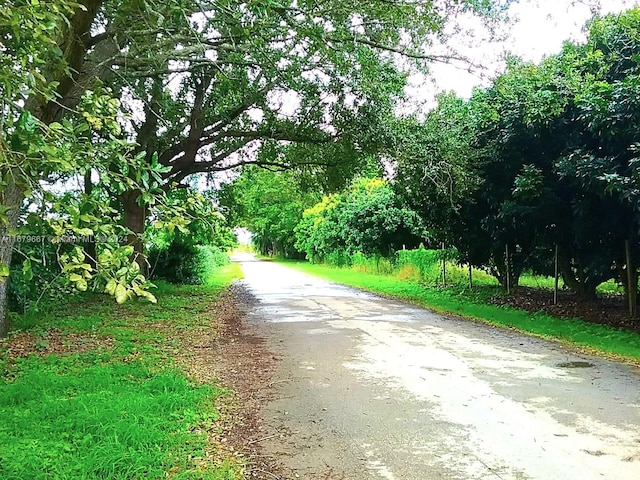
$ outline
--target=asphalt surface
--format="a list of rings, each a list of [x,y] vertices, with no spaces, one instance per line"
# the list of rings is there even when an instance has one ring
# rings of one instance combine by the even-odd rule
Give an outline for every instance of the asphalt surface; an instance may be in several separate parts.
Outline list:
[[[245,274],[243,284],[257,300],[245,309],[245,320],[257,328],[279,359],[272,382],[273,400],[263,407],[263,416],[271,433],[261,443],[263,449],[283,463],[293,478],[366,480],[495,479],[584,480],[640,480],[640,371],[639,367],[575,353],[558,344],[531,338],[517,333],[446,316],[310,277],[270,262],[253,261],[247,256],[238,258]]]

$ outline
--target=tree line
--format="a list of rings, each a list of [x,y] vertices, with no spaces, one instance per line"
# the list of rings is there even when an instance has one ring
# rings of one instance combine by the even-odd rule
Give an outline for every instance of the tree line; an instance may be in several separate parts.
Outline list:
[[[386,166],[388,182],[360,179],[333,195],[325,188],[316,188],[316,198],[289,177],[277,201],[288,220],[277,234],[270,230],[276,223],[261,211],[261,184],[280,181],[281,175],[270,172],[247,171],[221,195],[231,208],[241,203],[248,214],[241,219],[258,237],[262,245],[271,244],[278,253],[304,252],[309,259],[323,260],[356,251],[383,254],[416,242],[456,248],[461,262],[487,270],[504,285],[516,286],[523,270],[552,276],[556,266],[566,286],[581,297],[594,297],[597,285],[612,278],[622,284],[634,308],[638,282],[640,191],[640,8],[592,19],[587,26],[588,37],[585,43],[566,42],[560,52],[534,64],[511,58],[506,69],[489,87],[476,89],[468,100],[447,92],[440,95],[437,107],[423,117],[386,118],[376,154],[355,175],[367,177],[383,176]],[[247,196],[240,201],[239,189]],[[389,236],[398,233],[402,240]],[[260,181],[246,181],[259,176]],[[392,203],[397,210],[387,210]]]
[[[0,319],[0,336],[6,332],[7,300],[11,285],[27,287],[46,276],[34,295],[38,298],[58,280],[74,291],[89,290],[111,294],[120,302],[142,297],[155,302],[149,281],[149,260],[144,251],[160,238],[163,245],[180,245],[153,231],[165,229],[170,235],[185,235],[200,212],[209,218],[213,231],[227,226],[217,215],[209,215],[212,201],[197,194],[198,178],[250,164],[271,168],[303,169],[311,180],[318,175],[335,180],[356,169],[362,158],[380,150],[381,129],[405,83],[397,65],[411,63],[416,68],[451,57],[451,53],[434,54],[433,45],[445,36],[445,26],[464,12],[493,23],[510,1],[411,1],[221,0],[7,0],[0,5]],[[20,238],[44,238],[46,244],[20,242]],[[198,236],[227,242],[227,234]],[[194,192],[190,203],[176,191]],[[117,239],[97,243],[91,239]],[[78,239],[66,244],[61,238]]]

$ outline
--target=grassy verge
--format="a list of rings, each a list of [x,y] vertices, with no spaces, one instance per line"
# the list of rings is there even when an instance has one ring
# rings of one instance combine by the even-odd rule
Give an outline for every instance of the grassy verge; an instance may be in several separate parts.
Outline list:
[[[208,433],[216,429],[216,398],[224,393],[218,386],[191,380],[175,359],[189,331],[208,325],[211,319],[210,307],[217,295],[240,273],[237,265],[232,264],[215,271],[204,286],[185,286],[159,285],[159,304],[135,303],[120,306],[104,296],[86,296],[62,305],[47,305],[40,313],[15,317],[13,337],[0,343],[0,477],[6,479],[236,479],[241,478],[241,466],[212,453]]]
[[[451,289],[426,288],[415,282],[400,280],[394,277],[369,274],[352,270],[312,264],[304,262],[286,262],[286,265],[297,270],[332,281],[353,286],[374,292],[410,301],[443,313],[450,313],[500,326],[514,328],[540,337],[563,341],[592,351],[640,362],[640,334],[585,322],[579,319],[559,319],[540,312],[533,314],[520,310],[487,304],[483,302],[487,295],[487,289],[479,288],[473,292],[462,292]]]

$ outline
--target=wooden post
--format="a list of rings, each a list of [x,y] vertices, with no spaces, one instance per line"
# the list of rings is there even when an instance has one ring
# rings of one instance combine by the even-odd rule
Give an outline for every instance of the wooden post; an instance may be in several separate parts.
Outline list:
[[[443,286],[447,287],[446,286],[446,261],[445,248],[445,244],[443,241],[442,246],[442,268]]]
[[[627,273],[627,289],[629,312],[631,318],[635,321],[637,314],[637,310],[636,306],[637,298],[637,282],[635,274],[635,268],[632,259],[631,244],[629,240],[625,240],[625,247],[626,265]]]
[[[509,250],[508,245],[507,243],[505,247],[506,261],[506,285],[507,295],[510,295],[510,265]]]
[[[554,264],[554,305],[558,305],[558,297],[559,277],[559,271],[558,250],[558,246],[556,243],[555,247]]]
[[[472,270],[472,266],[469,260],[469,266],[468,264],[469,270],[469,285],[470,291],[473,287]]]

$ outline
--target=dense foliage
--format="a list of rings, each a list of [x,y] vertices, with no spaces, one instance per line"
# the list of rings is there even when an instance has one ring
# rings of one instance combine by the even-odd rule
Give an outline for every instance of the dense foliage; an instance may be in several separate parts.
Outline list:
[[[7,276],[25,275],[16,281],[15,292],[24,297],[26,284],[34,273],[49,285],[60,269],[75,290],[105,291],[121,302],[137,297],[155,300],[148,290],[145,232],[151,220],[185,227],[185,212],[180,205],[166,205],[164,195],[197,173],[213,173],[251,163],[280,168],[302,167],[326,185],[344,184],[345,173],[356,171],[361,159],[375,156],[386,141],[385,127],[393,117],[394,102],[401,96],[406,77],[399,67],[425,67],[428,62],[450,58],[451,52],[434,54],[433,46],[445,37],[446,26],[463,13],[493,20],[510,1],[366,1],[342,2],[165,0],[60,0],[44,1],[9,0],[0,5],[0,235],[0,336],[5,333]],[[23,248],[23,269],[12,259],[19,227],[27,236],[47,231],[48,255],[54,252],[55,260],[39,264],[32,247]],[[76,238],[70,251],[57,249],[62,237]],[[50,223],[31,229],[28,213]],[[86,238],[110,239],[97,242]]]
[[[150,247],[156,275],[197,282],[199,264],[230,245],[215,206],[190,211],[192,201],[175,193],[197,173],[213,173],[245,165],[240,177],[217,196],[230,223],[250,227],[261,252],[293,257],[303,254],[315,261],[350,262],[357,253],[382,257],[423,242],[455,248],[461,261],[487,270],[503,284],[516,285],[523,271],[552,273],[555,253],[565,284],[581,295],[591,296],[599,283],[612,278],[625,285],[632,304],[637,290],[640,222],[640,177],[638,166],[640,111],[640,9],[591,20],[586,44],[566,43],[561,52],[533,65],[512,58],[505,73],[466,100],[445,93],[427,118],[398,118],[394,109],[406,83],[405,66],[421,67],[442,57],[431,53],[437,37],[461,10],[492,19],[508,2],[336,2],[255,2],[68,0],[45,2],[12,1],[0,7],[3,57],[0,61],[0,186],[1,214],[0,277],[14,277],[13,298],[21,306],[46,292],[92,289],[109,293],[120,302],[137,296],[155,300],[148,290],[145,247]],[[215,227],[202,229],[195,217],[208,215]],[[386,167],[390,173],[388,182],[370,178]],[[21,234],[43,241],[14,245]],[[5,305],[7,281],[0,281],[0,304]],[[4,329],[5,310],[0,306],[0,335]]]
[[[146,238],[148,243],[150,274],[152,278],[159,278],[174,282],[186,284],[204,284],[212,267],[225,265],[229,263],[227,251],[237,244],[235,235],[227,225],[226,219],[220,212],[209,195],[203,195],[190,188],[183,188],[172,191],[168,196],[167,203],[183,207],[187,224],[176,228],[172,223],[166,224],[158,217],[153,224],[149,226]]]
[[[507,70],[489,88],[477,90],[468,102],[457,101],[445,96],[425,124],[428,133],[422,137],[432,150],[409,158],[401,157],[398,163],[398,187],[412,206],[422,213],[431,231],[458,249],[465,260],[488,269],[504,284],[517,285],[519,275],[526,269],[548,274],[553,272],[553,253],[557,245],[559,267],[566,284],[579,294],[593,296],[597,285],[609,279],[616,279],[625,285],[631,280],[631,292],[637,289],[638,234],[640,230],[638,192],[638,140],[640,79],[640,8],[625,13],[594,19],[589,25],[589,38],[585,44],[566,44],[561,52],[534,65],[512,60]],[[459,175],[450,175],[452,190],[440,192],[436,190],[428,170],[440,160],[453,172],[460,165],[471,181]],[[453,125],[438,132],[428,126],[446,116]],[[431,210],[444,202],[452,202],[445,220]],[[465,195],[455,195],[462,188]]]
[[[265,255],[276,255],[288,258],[300,258],[300,253],[295,247],[294,229],[301,219],[304,210],[317,202],[319,194],[314,193],[314,188],[304,188],[299,174],[289,171],[271,171],[250,166],[243,169],[241,174],[235,181],[224,186],[218,194],[221,203],[225,208],[225,212],[236,225],[248,228],[252,233],[252,240],[258,252]]]
[[[303,218],[296,228],[296,247],[305,252],[308,258],[313,261],[326,261],[336,264],[348,263],[349,256],[357,252],[387,256],[399,249],[413,247],[425,240],[426,232],[418,215],[411,210],[405,207],[387,181],[378,178],[357,180],[342,193],[325,196],[322,201],[304,212]]]
[[[524,271],[552,275],[555,261],[565,284],[579,295],[592,296],[600,283],[613,279],[625,286],[632,305],[637,291],[640,221],[640,176],[638,166],[640,111],[640,9],[636,8],[621,14],[594,18],[588,25],[589,36],[585,44],[566,43],[561,52],[534,65],[510,58],[506,71],[487,88],[477,89],[468,101],[447,93],[440,96],[438,106],[423,119],[407,118],[386,119],[384,140],[376,154],[391,166],[390,183],[380,180],[360,180],[307,209],[295,229],[296,247],[312,260],[341,264],[360,262],[359,252],[367,258],[392,257],[393,252],[422,243],[432,247],[448,246],[456,250],[459,261],[489,271],[502,285],[516,287]],[[285,177],[270,172],[268,182],[278,200],[268,199],[268,188],[249,182],[240,188],[248,204],[259,205],[255,192],[265,193],[263,208],[278,205],[270,216],[257,209],[251,209],[257,231],[277,227],[279,238],[291,240],[291,230],[302,204],[288,193],[291,187]]]

